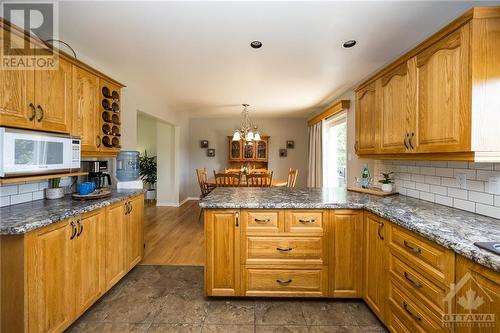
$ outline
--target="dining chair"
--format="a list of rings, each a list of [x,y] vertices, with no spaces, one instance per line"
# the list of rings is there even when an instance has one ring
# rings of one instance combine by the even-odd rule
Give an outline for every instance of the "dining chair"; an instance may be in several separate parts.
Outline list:
[[[254,168],[256,169],[252,169],[248,172],[251,174],[256,174],[269,173],[268,169],[262,168]]]
[[[272,183],[272,179],[273,173],[272,171],[269,173],[258,173],[250,174],[246,176],[247,187],[270,187]]]
[[[196,170],[197,178],[199,185],[201,193],[200,198],[201,199],[207,196],[215,187],[215,186],[209,184],[208,181],[207,171],[206,168],[197,168]],[[200,221],[203,211],[202,207],[200,210],[199,219]]]
[[[241,174],[239,173],[216,173],[214,170],[214,174],[215,182],[217,187],[236,187],[240,186],[241,180]]]
[[[294,169],[290,168],[288,173],[287,186],[288,187],[295,187],[296,185],[296,181],[298,173],[298,169]]]
[[[234,168],[225,168],[224,173],[240,173],[240,169]]]

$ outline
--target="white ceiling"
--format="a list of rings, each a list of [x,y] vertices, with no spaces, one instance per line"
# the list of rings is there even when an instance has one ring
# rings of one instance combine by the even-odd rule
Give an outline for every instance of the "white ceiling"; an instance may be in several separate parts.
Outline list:
[[[473,5],[473,1],[447,2],[420,1],[416,2],[171,2],[120,1],[107,2],[60,2],[60,38],[70,43],[76,51],[104,66],[124,74],[116,79],[125,83],[143,87],[160,98],[170,110],[189,112],[194,116],[217,116],[240,113],[240,103],[251,103],[251,112],[260,116],[306,116],[410,48]],[[358,40],[358,45],[352,49],[342,49],[342,42],[350,39]],[[249,43],[253,40],[263,41],[263,47],[257,50],[250,48]]]

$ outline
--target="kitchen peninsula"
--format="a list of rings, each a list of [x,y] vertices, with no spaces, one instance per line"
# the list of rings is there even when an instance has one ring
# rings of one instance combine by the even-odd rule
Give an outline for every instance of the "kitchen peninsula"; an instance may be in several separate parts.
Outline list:
[[[500,317],[500,256],[475,247],[474,243],[500,240],[499,220],[404,196],[380,198],[339,189],[249,188],[218,188],[199,203],[204,210],[206,247],[205,292],[207,296],[325,297],[363,298],[389,329],[431,332],[443,331],[443,316],[452,311],[465,311],[454,304],[465,293],[467,288],[460,289],[450,298],[451,287],[465,276],[471,276],[485,288],[493,300],[490,311]]]

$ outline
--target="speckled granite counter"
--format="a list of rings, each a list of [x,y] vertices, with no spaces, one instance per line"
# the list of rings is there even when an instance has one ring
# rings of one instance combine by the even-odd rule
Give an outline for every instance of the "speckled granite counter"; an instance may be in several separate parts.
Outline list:
[[[439,244],[454,251],[459,254],[500,273],[500,256],[481,249],[475,246],[473,242],[500,241],[500,220],[405,196],[392,196],[383,198],[364,194],[351,192],[341,189],[307,189],[277,188],[218,188],[200,202],[201,208],[235,208],[320,209],[365,209]]]
[[[22,234],[66,219],[75,216],[110,205],[115,202],[123,200],[134,196],[143,192],[143,190],[115,190],[111,197],[96,200],[80,201],[72,200],[70,196],[61,199],[53,200],[39,200],[27,203],[0,208],[0,235],[9,235]]]

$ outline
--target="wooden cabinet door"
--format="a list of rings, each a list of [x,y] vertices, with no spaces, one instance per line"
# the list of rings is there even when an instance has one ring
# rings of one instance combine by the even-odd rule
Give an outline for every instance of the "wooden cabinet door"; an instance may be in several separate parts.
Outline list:
[[[417,119],[417,128],[414,141],[418,152],[457,152],[470,150],[471,124],[471,88],[469,70],[469,23],[424,50],[416,56],[418,90]]]
[[[72,242],[71,238],[73,230],[68,221],[65,221],[30,233],[27,239],[28,259],[27,257],[28,277],[28,327],[30,333],[40,333],[61,332],[71,324],[74,305],[73,274],[71,256]]]
[[[76,66],[73,66],[73,103],[72,126],[71,134],[81,138],[81,151],[97,151],[100,143],[98,139],[100,122],[99,105],[99,78],[95,75],[87,71]]]
[[[2,69],[0,72],[0,126],[9,126],[21,128],[26,128],[30,129],[34,127],[34,115],[35,109],[33,92],[34,84],[34,71],[30,69],[24,70],[6,70]],[[11,45],[18,46],[24,44],[24,38],[17,36],[8,34],[4,34],[4,31],[0,31],[0,38],[11,35]]]
[[[247,144],[247,143],[243,141],[242,143],[243,159],[244,160],[254,160],[255,156],[255,143]]]
[[[237,210],[206,210],[204,214],[205,218],[205,239],[206,253],[205,276],[205,292],[207,296],[237,296],[241,295],[240,290],[240,229],[239,214]]]
[[[35,71],[35,99],[37,107],[37,114],[35,120],[35,127],[40,130],[65,133],[70,133],[71,125],[71,114],[72,106],[71,101],[72,95],[71,91],[72,83],[72,67],[69,62],[59,57],[59,64],[57,70],[39,70]]]
[[[228,137],[229,153],[229,161],[241,161],[242,159],[242,141],[234,141],[233,142],[232,137]]]
[[[365,213],[364,222],[364,273],[365,271],[364,280],[363,297],[366,302],[379,318],[384,319],[384,311],[386,295],[384,286],[388,281],[389,276],[385,272],[385,259],[386,255],[385,246],[385,230],[386,226],[384,221],[377,217],[371,214]]]
[[[264,161],[264,162],[268,161],[268,141],[267,139],[263,139],[254,143],[256,147],[255,148],[255,160],[258,161]]]
[[[385,153],[400,153],[412,151],[409,140],[412,132],[414,133],[414,122],[416,94],[415,59],[411,60],[400,65],[382,77],[377,82],[378,99],[380,114],[380,152]]]
[[[126,265],[127,271],[134,267],[138,263],[142,260],[144,249],[143,224],[144,204],[143,195],[131,199],[130,204],[129,203],[130,208],[126,220],[126,239],[125,243],[126,253]]]
[[[105,280],[104,271],[105,267],[104,248],[104,230],[105,210],[103,209],[86,215],[76,221],[77,235],[72,242],[73,246],[72,259],[74,266],[73,270],[75,277],[74,281],[75,293],[75,315],[78,316],[91,306],[105,291]]]
[[[330,241],[329,246],[331,250],[330,255],[330,295],[334,297],[358,298],[362,296],[362,273],[363,239],[362,235],[363,227],[363,212],[360,210],[336,210],[331,212],[331,222]]]
[[[459,323],[455,323],[455,332],[460,333],[490,333],[499,332],[500,328],[500,273],[495,272],[462,257],[457,255],[456,264],[456,285],[458,289],[458,293],[448,300],[455,305],[455,310],[451,312],[463,315],[468,315],[468,318],[483,319],[479,320]]]
[[[107,213],[105,227],[105,254],[106,266],[105,273],[107,290],[110,288],[126,274],[125,261],[125,247],[126,227],[125,222],[127,216],[125,215],[126,209],[124,202],[123,202],[107,207]]]
[[[378,120],[376,109],[376,94],[375,83],[372,83],[356,92],[356,108],[355,112],[356,116],[356,138],[355,149],[358,154],[371,154],[376,152],[376,142],[377,118]]]

